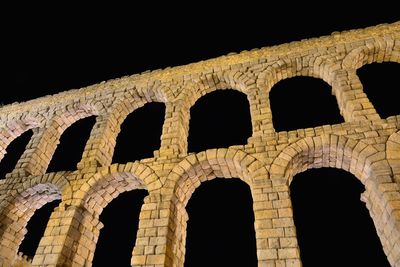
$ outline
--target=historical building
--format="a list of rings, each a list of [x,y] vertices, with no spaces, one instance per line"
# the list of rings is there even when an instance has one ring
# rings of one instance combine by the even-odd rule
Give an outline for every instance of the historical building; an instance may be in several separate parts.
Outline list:
[[[22,265],[18,250],[26,232],[26,226],[35,211],[50,201],[60,199],[61,203],[52,213],[31,265],[36,266],[90,266],[102,224],[98,217],[106,206],[123,191],[146,189],[148,193],[141,210],[136,244],[132,253],[132,266],[183,266],[185,251],[186,228],[188,217],[185,207],[195,189],[204,181],[218,177],[239,178],[249,185],[252,194],[259,266],[302,266],[297,243],[289,187],[294,175],[309,168],[330,167],[342,169],[354,174],[366,188],[362,196],[368,208],[385,253],[392,266],[400,266],[400,115],[382,119],[364,92],[356,70],[366,64],[385,61],[400,62],[400,22],[362,29],[330,34],[332,35],[234,54],[187,65],[133,75],[25,102],[3,106],[0,110],[0,159],[4,156],[8,145],[26,131],[33,129],[33,135],[13,171],[0,179],[0,266]],[[250,106],[252,133],[246,144],[191,153],[187,152],[190,109],[199,98],[213,90],[234,89],[246,95]],[[290,131],[275,132],[269,100],[269,91],[278,81],[295,76],[309,76],[321,79],[330,85],[344,119],[343,123]],[[150,102],[163,102],[166,106],[160,145],[153,157],[124,164],[112,164],[112,157],[121,125],[129,114]],[[47,168],[63,132],[76,121],[94,115],[96,120],[76,172],[46,172]],[[268,242],[273,239],[286,242]]]

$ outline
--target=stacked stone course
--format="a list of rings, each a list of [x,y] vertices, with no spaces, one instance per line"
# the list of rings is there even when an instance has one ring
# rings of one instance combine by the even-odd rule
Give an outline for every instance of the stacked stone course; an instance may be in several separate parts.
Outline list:
[[[136,242],[132,254],[132,266],[160,267],[165,266],[184,266],[186,227],[188,217],[185,207],[194,191],[202,182],[216,177],[239,178],[250,186],[254,208],[258,266],[301,266],[289,188],[294,175],[309,168],[332,167],[352,172],[366,187],[362,197],[369,210],[385,253],[392,266],[400,266],[400,115],[382,119],[364,92],[356,70],[366,64],[388,61],[400,63],[400,22],[363,29],[331,34],[327,36],[234,54],[187,65],[134,75],[21,103],[16,103],[0,108],[0,159],[5,155],[7,146],[23,132],[33,129],[33,136],[15,167],[0,183],[0,266],[91,266],[96,245],[102,225],[99,219],[102,210],[122,192],[144,188],[149,191],[141,210]],[[253,132],[247,144],[211,149],[197,153],[188,153],[187,148],[190,109],[200,97],[215,90],[232,89],[245,93],[249,102]],[[330,85],[345,123],[279,132],[274,131],[268,93],[277,82],[295,76],[310,76],[322,79]],[[166,109],[160,148],[154,152],[154,157],[124,164],[112,164],[112,157],[120,127],[127,115],[149,102],[164,102]],[[96,121],[76,171],[45,173],[61,135],[69,126],[78,120],[92,115],[96,115]],[[26,232],[26,226],[33,213],[47,203],[60,198],[61,203],[53,212],[32,262],[23,263],[23,257],[17,252]]]

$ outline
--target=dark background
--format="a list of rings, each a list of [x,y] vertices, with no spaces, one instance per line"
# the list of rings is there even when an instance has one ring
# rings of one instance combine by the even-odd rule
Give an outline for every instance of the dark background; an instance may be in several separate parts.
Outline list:
[[[264,6],[257,3],[230,4],[220,8],[212,4],[196,2],[189,6],[153,3],[146,6],[91,6],[87,7],[43,6],[6,7],[2,9],[0,62],[1,76],[0,102],[4,104],[19,102],[140,72],[195,62],[230,53],[326,35],[333,32],[399,21],[398,10],[385,3],[351,9],[342,3],[332,2],[317,5],[305,3],[268,3]],[[364,187],[354,177],[340,170],[322,169],[309,171],[297,176],[291,186],[296,224],[304,266],[387,266],[365,206],[359,199]],[[189,213],[186,266],[255,266],[255,244],[249,188],[238,180],[218,180],[205,183],[194,194],[187,207]],[[229,90],[224,93],[215,92],[198,101],[191,111],[191,130],[189,134],[189,152],[244,143],[251,132],[247,99],[234,91]],[[275,127],[279,130],[288,130],[343,122],[330,91],[330,86],[319,80],[310,78],[294,78],[279,83],[271,92],[271,103]],[[145,192],[122,193],[104,212],[101,218],[105,225],[95,256],[95,266],[129,266],[131,249],[119,249],[119,247],[133,247],[138,212]],[[120,163],[151,156],[151,151],[158,149],[164,112],[161,104],[146,111],[134,112],[124,124],[118,141],[116,154],[113,161]],[[95,119],[89,118],[64,133],[51,165],[51,170],[74,170]],[[372,67],[359,72],[365,87],[384,106],[392,99],[398,99],[394,88],[399,70],[397,64],[380,64],[385,67]],[[41,235],[36,219],[47,217],[38,213],[28,226],[29,233]],[[27,254],[34,255],[35,245],[25,240],[20,250]],[[149,136],[148,145],[134,144],[131,137],[136,134],[135,139]],[[2,167],[11,170],[16,162],[4,157]],[[134,148],[139,145],[148,149],[136,149],[137,153],[126,153],[123,144]],[[17,142],[11,143],[8,155],[19,149]],[[382,114],[382,118],[399,113],[399,109]],[[385,74],[385,88],[377,87]],[[295,106],[301,96],[302,106]],[[302,94],[292,88],[303,88]],[[129,251],[125,256],[118,256],[124,251]],[[390,92],[394,93],[392,97],[385,96]],[[132,224],[120,224],[131,220]]]

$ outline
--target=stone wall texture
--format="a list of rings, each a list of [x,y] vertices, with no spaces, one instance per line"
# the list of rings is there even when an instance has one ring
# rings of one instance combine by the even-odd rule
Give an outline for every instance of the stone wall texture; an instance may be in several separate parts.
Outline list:
[[[253,200],[258,266],[301,266],[289,190],[290,183],[294,175],[309,168],[330,167],[342,169],[354,174],[364,185],[366,190],[362,197],[368,208],[385,253],[392,266],[400,266],[400,115],[382,119],[364,92],[356,70],[366,64],[387,61],[400,63],[400,22],[362,29],[331,33],[331,35],[228,55],[187,65],[142,73],[36,99],[22,103],[16,103],[0,108],[0,159],[5,155],[7,146],[16,138],[27,130],[33,129],[33,135],[14,170],[0,181],[0,266],[20,266],[22,260],[17,250],[26,232],[26,225],[35,211],[50,201],[60,199],[61,203],[52,214],[31,265],[36,266],[91,266],[95,248],[102,225],[98,218],[103,209],[122,192],[137,189],[146,189],[148,193],[141,210],[137,239],[132,254],[131,266],[184,266],[186,227],[188,217],[185,207],[193,192],[202,182],[216,177],[239,178],[250,186]],[[187,153],[187,141],[191,106],[202,96],[214,90],[233,89],[244,93],[249,101],[252,126],[252,135],[245,144],[193,153]],[[278,81],[295,76],[310,76],[322,79],[330,85],[345,123],[280,132],[274,130],[268,92]],[[160,148],[154,152],[154,157],[124,164],[110,164],[121,124],[128,115],[148,102],[164,102],[166,109]],[[76,171],[45,173],[57,145],[61,134],[74,122],[92,115],[96,115],[96,121]]]

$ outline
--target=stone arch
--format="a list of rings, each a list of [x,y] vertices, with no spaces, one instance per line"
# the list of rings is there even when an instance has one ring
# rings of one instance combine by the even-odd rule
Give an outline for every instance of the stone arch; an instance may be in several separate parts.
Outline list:
[[[291,178],[296,174],[309,168],[331,167],[343,169],[350,172],[354,175],[359,178],[362,183],[366,185],[369,178],[374,167],[381,166],[388,166],[384,152],[380,151],[372,146],[367,144],[362,141],[331,134],[313,137],[307,137],[299,140],[283,149],[275,159],[270,168],[271,179],[274,180],[284,179],[283,183],[291,183]],[[390,169],[385,172],[381,171],[379,176],[386,176],[385,181],[390,183]]]
[[[269,176],[266,168],[262,162],[244,152],[244,151],[231,148],[222,148],[218,149],[211,149],[195,154],[191,154],[184,159],[177,165],[173,169],[167,179],[175,185],[174,190],[174,194],[179,201],[185,205],[186,205],[195,189],[204,181],[213,179],[217,177],[222,177],[227,178],[238,177],[252,188],[257,179],[268,179]]]
[[[136,189],[154,190],[154,188],[161,185],[158,177],[152,169],[144,164],[136,162],[125,165],[119,164],[114,164],[109,167],[105,167],[94,175],[81,185],[80,189],[74,193],[71,200],[64,203],[67,206],[74,203],[81,207],[83,217],[82,222],[87,229],[92,229],[90,236],[80,235],[75,237],[74,244],[77,253],[72,258],[72,262],[81,257],[78,252],[81,250],[88,251],[85,261],[91,263],[93,258],[100,232],[100,230],[103,226],[99,219],[103,210],[113,199],[117,198],[119,194]]]
[[[77,167],[83,168],[86,164],[89,165],[94,164],[98,166],[107,166],[111,164],[118,134],[120,133],[120,127],[127,117],[130,114],[139,108],[143,107],[145,104],[159,101],[148,101],[154,98],[157,100],[166,100],[162,97],[146,97],[140,96],[136,89],[125,93],[114,103],[107,113],[98,117],[96,124],[87,144],[85,148],[86,153]],[[93,143],[97,143],[94,149],[93,147]],[[163,103],[165,102],[161,101],[159,102]]]
[[[97,117],[95,126],[85,147],[85,152],[87,152],[83,157],[81,161],[78,165],[78,168],[82,168],[94,162],[95,165],[100,166],[107,166],[111,164],[117,137],[120,131],[120,126],[128,115],[135,110],[143,106],[146,102],[145,100],[140,98],[137,94],[135,96],[127,97],[128,94],[124,94],[122,98],[116,101],[109,109],[107,113],[101,114]],[[94,150],[93,143],[99,143]]]
[[[384,38],[380,37],[375,39],[370,39],[363,45],[352,50],[347,55],[343,60],[342,65],[344,69],[358,69],[364,65],[369,64],[375,62],[391,61],[400,63],[400,48],[397,46],[395,46],[395,38]]]
[[[35,132],[27,146],[26,150],[21,157],[17,164],[17,168],[24,169],[27,175],[36,175],[45,173],[46,170],[51,160],[59,142],[61,136],[66,129],[74,123],[79,120],[93,115],[97,116],[99,113],[96,106],[91,104],[78,102],[66,106],[61,110],[56,111],[54,116],[48,121],[44,127],[40,128]]]
[[[362,195],[362,199],[366,204],[374,223],[382,245],[390,263],[393,264],[399,260],[400,256],[395,253],[396,249],[395,245],[400,239],[400,229],[398,226],[398,219],[391,215],[394,212],[399,209],[393,203],[392,195],[398,195],[399,189],[398,185],[392,182],[392,173],[384,151],[380,151],[373,146],[367,144],[362,141],[335,135],[323,135],[316,137],[309,137],[301,139],[282,150],[272,164],[270,170],[271,180],[274,185],[289,185],[295,174],[310,168],[330,167],[335,168],[339,168],[350,172],[362,182],[365,186],[365,191]]]
[[[257,206],[256,202],[262,197],[259,197],[262,193],[260,188],[270,184],[268,171],[264,164],[260,161],[241,150],[221,148],[222,149],[211,149],[195,154],[189,155],[176,165],[168,176],[167,183],[174,186],[167,189],[165,193],[172,192],[172,201],[174,204],[173,215],[173,238],[171,246],[172,248],[171,255],[166,255],[171,258],[174,266],[183,266],[185,253],[186,231],[186,222],[188,218],[186,211],[186,205],[194,191],[204,181],[220,177],[228,178],[237,177],[250,186],[254,201],[253,205]],[[256,238],[262,238],[256,228]]]
[[[84,118],[91,116],[95,116],[99,115],[99,111],[97,110],[96,106],[91,104],[86,104],[79,103],[73,104],[64,107],[62,111],[58,111],[54,117],[50,120],[47,127],[52,129],[61,136],[62,133],[70,126],[77,121]]]
[[[400,49],[395,44],[395,40],[392,38],[385,38],[380,37],[373,39],[369,39],[362,45],[350,51],[342,61],[342,69],[337,76],[336,84],[339,89],[338,97],[343,98],[343,105],[345,103],[344,116],[348,121],[355,120],[376,120],[381,118],[364,91],[363,85],[360,80],[359,76],[357,74],[357,70],[365,65],[372,63],[391,62],[395,62],[400,63]]]
[[[0,251],[0,263],[9,266],[16,259],[19,246],[27,232],[26,227],[30,219],[33,215],[35,211],[39,209],[47,203],[62,198],[61,192],[67,183],[64,178],[61,178],[57,181],[52,182],[51,179],[40,181],[40,179],[33,179],[33,182],[16,191],[14,195],[5,200],[6,204],[0,215],[1,226],[0,231],[0,247],[3,247]]]
[[[261,114],[258,107],[254,113],[263,118],[261,121],[255,122],[253,124],[253,128],[256,129],[256,136],[259,132],[261,136],[263,131],[257,131],[258,128],[264,128],[266,132],[275,131],[272,120],[272,115],[270,98],[269,94],[276,84],[284,80],[291,78],[305,76],[320,79],[331,86],[331,93],[335,96],[337,104],[339,108],[340,114],[344,114],[345,105],[336,82],[337,71],[340,69],[340,64],[338,60],[330,55],[308,56],[293,55],[290,57],[283,57],[267,66],[263,71],[258,74],[257,79],[257,88],[261,88],[256,93],[260,99],[258,102],[262,103],[262,110],[266,110]]]
[[[187,139],[189,132],[190,108],[195,105],[196,101],[207,94],[219,90],[232,89],[245,94],[250,105],[252,105],[251,92],[255,93],[257,91],[254,74],[238,67],[232,67],[231,69],[223,70],[217,72],[204,74],[193,76],[191,80],[185,82],[179,87],[180,91],[175,93],[177,95],[173,102],[166,105],[166,115],[170,113],[172,114],[170,118],[166,118],[165,123],[167,124],[171,124],[170,128],[177,129],[174,133],[173,137],[178,140],[178,144],[168,145],[167,144],[171,143],[171,138],[167,138],[165,143],[162,142],[161,155],[164,149],[167,151],[175,150],[180,154],[186,155],[188,144]],[[253,136],[256,122],[254,122],[252,110],[251,111],[253,132]]]
[[[298,76],[307,76],[321,79],[332,86],[332,84],[334,77],[334,71],[341,67],[338,62],[331,55],[320,55],[312,58],[308,57],[295,56],[289,57],[284,57],[267,66],[265,70],[258,74],[257,79],[257,86],[268,92],[272,89],[274,85],[283,80]]]
[[[247,96],[249,91],[255,88],[255,79],[251,73],[246,72],[242,70],[234,69],[229,69],[219,73],[207,74],[202,75],[195,78],[191,81],[184,85],[184,89],[178,98],[183,98],[188,104],[189,108],[195,104],[195,102],[203,96],[216,90],[232,89],[243,93]]]
[[[20,188],[16,188],[9,190],[6,189],[3,191],[8,193],[0,196],[0,215],[15,201],[16,197],[20,195],[26,190],[32,190],[31,188],[38,186],[36,185],[46,184],[53,185],[62,195],[63,200],[71,199],[72,197],[70,185],[69,181],[67,179],[68,173],[64,172],[60,172],[56,174],[46,174],[39,176],[30,177],[30,179],[26,180],[25,177],[19,177],[14,179],[13,181],[22,185]],[[5,187],[8,184],[4,184]]]
[[[5,125],[5,127],[0,130],[0,162],[3,157],[4,157],[6,153],[6,149],[10,143],[22,134],[27,131],[31,129],[35,128],[39,126],[39,121],[33,118],[25,118],[27,119],[23,119],[10,122]]]
[[[144,164],[136,162],[134,163],[125,165],[124,171],[117,171],[117,166],[124,166],[121,164],[114,164],[107,168],[106,171],[96,173],[95,175],[82,185],[80,191],[74,194],[76,196],[85,195],[81,200],[84,207],[88,210],[93,211],[94,215],[98,218],[105,207],[122,192],[129,191],[136,189],[147,189],[148,191],[153,190],[161,186],[160,181],[154,170]],[[115,167],[115,171],[111,171],[114,169]]]
[[[107,120],[113,120],[112,125],[104,127],[103,132],[112,137],[102,141],[107,147],[106,151],[113,151],[106,155],[101,151],[97,152],[98,162],[105,162],[100,164],[102,167],[112,163],[113,152],[115,148],[117,137],[120,131],[120,127],[129,114],[148,103],[156,102],[165,104],[165,113],[163,125],[171,125],[166,133],[164,127],[160,138],[161,142],[159,150],[154,150],[154,155],[161,155],[166,151],[170,152],[171,150],[178,151],[178,153],[184,153],[185,149],[185,145],[184,138],[176,138],[176,135],[182,132],[181,127],[181,121],[175,119],[186,111],[182,111],[182,106],[177,103],[182,103],[182,100],[177,100],[182,90],[183,79],[171,80],[162,80],[158,79],[157,71],[154,71],[155,77],[151,77],[149,80],[145,79],[138,80],[133,87],[127,90],[122,96],[123,100],[114,105]],[[109,123],[104,121],[104,124]]]

